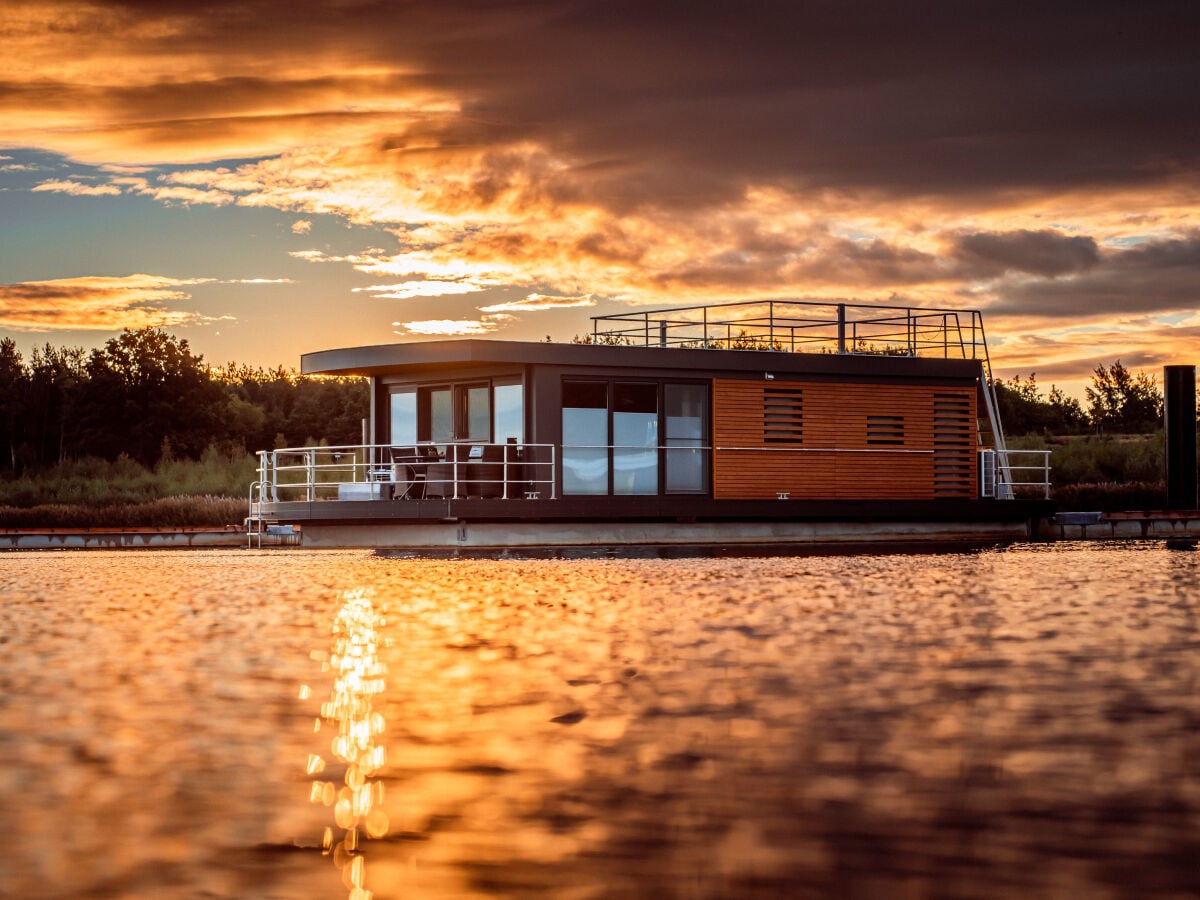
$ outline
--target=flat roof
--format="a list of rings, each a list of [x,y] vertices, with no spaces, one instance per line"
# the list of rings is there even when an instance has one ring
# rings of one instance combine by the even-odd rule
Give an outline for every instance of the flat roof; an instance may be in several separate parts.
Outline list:
[[[639,370],[690,370],[706,375],[717,373],[760,372],[813,375],[976,379],[980,373],[980,360],[859,353],[811,353],[762,350],[694,349],[541,342],[522,342],[473,338],[376,345],[318,351],[301,355],[301,373],[308,374],[379,376],[423,369],[496,364],[605,367]]]

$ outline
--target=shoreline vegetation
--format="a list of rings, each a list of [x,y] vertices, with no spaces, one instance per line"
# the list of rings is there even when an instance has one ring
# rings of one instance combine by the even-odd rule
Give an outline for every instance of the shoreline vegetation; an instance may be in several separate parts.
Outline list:
[[[248,488],[258,475],[253,449],[359,443],[369,404],[366,379],[299,376],[293,370],[253,368],[232,363],[213,368],[189,351],[188,344],[156,328],[127,331],[87,354],[80,348],[38,348],[26,364],[10,338],[0,344],[0,528],[71,528],[217,526],[241,524],[248,514]],[[1111,367],[1098,366],[1087,389],[1087,409],[1052,385],[1044,395],[1034,375],[993,382],[1011,449],[1051,449],[1052,495],[1061,510],[1113,511],[1160,510],[1164,502],[1162,396],[1155,377],[1126,369],[1118,360]]]
[[[151,469],[123,456],[112,462],[93,458],[61,463],[35,475],[0,480],[0,528],[70,528],[216,526],[242,524],[248,514],[248,487],[257,477],[257,460],[248,454],[228,454],[210,446],[198,460],[166,460]]]

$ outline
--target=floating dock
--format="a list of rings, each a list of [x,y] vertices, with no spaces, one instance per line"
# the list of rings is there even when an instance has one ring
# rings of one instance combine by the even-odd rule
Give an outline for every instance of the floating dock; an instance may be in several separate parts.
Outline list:
[[[215,527],[63,528],[0,529],[0,549],[22,550],[77,549],[174,549],[231,547],[299,545],[300,533],[291,528],[272,527],[259,534],[242,526],[231,525]]]

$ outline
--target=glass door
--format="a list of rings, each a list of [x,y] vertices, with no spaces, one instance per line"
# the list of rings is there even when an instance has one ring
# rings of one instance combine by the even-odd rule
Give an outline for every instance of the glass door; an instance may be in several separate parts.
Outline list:
[[[665,438],[665,487],[667,493],[705,493],[708,489],[708,453],[705,444],[708,427],[708,387],[702,384],[665,384],[664,390]]]
[[[604,495],[609,493],[608,430],[608,383],[603,381],[566,381],[562,383],[562,473],[564,494]]]
[[[627,383],[617,382],[613,384],[612,445],[613,493],[625,495],[653,495],[658,493],[658,428],[659,424],[658,383]]]

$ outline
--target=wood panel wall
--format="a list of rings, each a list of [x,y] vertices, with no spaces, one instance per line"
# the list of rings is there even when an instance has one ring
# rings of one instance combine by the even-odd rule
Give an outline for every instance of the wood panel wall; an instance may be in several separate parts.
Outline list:
[[[937,497],[973,497],[977,495],[976,387],[936,387],[923,385],[731,380],[713,380],[713,497],[733,499],[774,498],[783,490],[793,499],[929,499]]]

